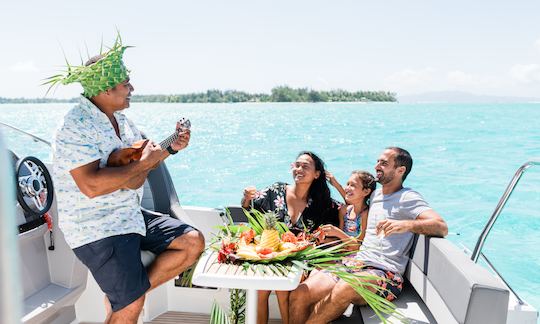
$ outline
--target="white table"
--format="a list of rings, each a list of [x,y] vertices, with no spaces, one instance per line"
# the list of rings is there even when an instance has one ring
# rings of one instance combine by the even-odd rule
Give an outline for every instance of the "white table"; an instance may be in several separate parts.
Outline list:
[[[217,252],[212,252],[208,251],[200,259],[195,269],[192,280],[193,283],[199,286],[242,289],[246,289],[246,324],[256,323],[257,315],[257,290],[293,290],[299,285],[302,274],[302,270],[295,266],[285,275],[271,273],[271,271],[263,273],[259,271],[254,272],[251,268],[246,272],[242,265],[222,264],[217,262]]]

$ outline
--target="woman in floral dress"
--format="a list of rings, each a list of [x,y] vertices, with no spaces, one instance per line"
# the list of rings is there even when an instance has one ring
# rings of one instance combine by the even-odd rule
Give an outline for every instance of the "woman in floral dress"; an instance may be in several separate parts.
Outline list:
[[[314,152],[304,151],[297,156],[296,161],[292,163],[291,167],[294,184],[277,182],[262,190],[258,191],[252,186],[245,188],[242,200],[242,208],[254,208],[262,212],[272,211],[278,215],[278,219],[283,222],[294,232],[306,231],[310,232],[325,224],[339,225],[338,213],[341,206],[331,198],[329,188],[327,184],[324,163]],[[268,299],[271,291],[259,291],[258,300],[258,324],[267,323],[268,319]],[[289,291],[276,291],[282,322],[288,324],[288,303]]]

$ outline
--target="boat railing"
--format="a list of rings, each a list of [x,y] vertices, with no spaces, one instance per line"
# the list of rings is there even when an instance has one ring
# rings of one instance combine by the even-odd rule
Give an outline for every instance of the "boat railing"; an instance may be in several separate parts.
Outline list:
[[[18,128],[2,122],[0,122],[0,126],[1,125],[16,131],[30,137],[35,141],[37,142],[41,142],[51,147],[51,143],[48,141],[32,134],[22,130]]]
[[[510,286],[507,282],[482,252],[482,249],[489,233],[505,206],[524,173],[528,169],[534,166],[540,166],[540,159],[533,159],[523,164],[518,170],[517,170],[500,199],[492,215],[486,224],[478,239],[475,247],[471,255],[471,260],[473,260],[476,264],[481,256],[484,259],[488,265],[489,268],[496,273],[496,274],[514,295],[518,300],[520,304],[524,304],[524,302]]]
[[[519,304],[522,305],[526,303],[519,297],[519,296],[516,292],[509,284],[499,272],[491,262],[485,255],[486,254],[482,253],[480,254],[482,258],[486,263],[490,269],[491,270],[499,277],[504,284],[512,293],[516,298],[517,299]]]

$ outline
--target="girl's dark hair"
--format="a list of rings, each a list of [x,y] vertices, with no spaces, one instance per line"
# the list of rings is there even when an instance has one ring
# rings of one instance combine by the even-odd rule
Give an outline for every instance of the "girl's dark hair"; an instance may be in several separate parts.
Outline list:
[[[303,151],[298,154],[297,158],[303,155],[308,155],[313,159],[315,166],[315,170],[320,172],[320,176],[314,180],[309,189],[308,195],[308,199],[311,198],[312,200],[311,208],[314,213],[309,213],[317,227],[325,221],[327,211],[332,207],[333,202],[332,202],[330,190],[327,184],[324,162],[314,153],[310,151]]]
[[[376,188],[376,181],[374,176],[368,172],[367,171],[359,170],[355,170],[351,173],[356,176],[360,179],[363,189],[371,189],[370,195],[369,195],[364,198],[364,202],[368,207],[369,205],[369,199],[371,195]]]

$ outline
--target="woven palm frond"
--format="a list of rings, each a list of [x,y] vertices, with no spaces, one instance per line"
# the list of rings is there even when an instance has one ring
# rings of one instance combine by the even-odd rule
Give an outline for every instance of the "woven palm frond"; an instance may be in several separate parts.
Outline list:
[[[122,45],[122,41],[120,35],[118,34],[114,44],[106,53],[100,53],[102,56],[98,61],[90,65],[72,66],[66,59],[67,70],[63,73],[52,76],[46,79],[42,85],[49,85],[47,93],[54,87],[61,84],[66,85],[71,83],[78,82],[83,86],[84,91],[83,95],[88,98],[95,96],[102,92],[112,88],[126,80],[130,72],[125,66],[122,60],[123,54],[126,49],[130,47]]]

